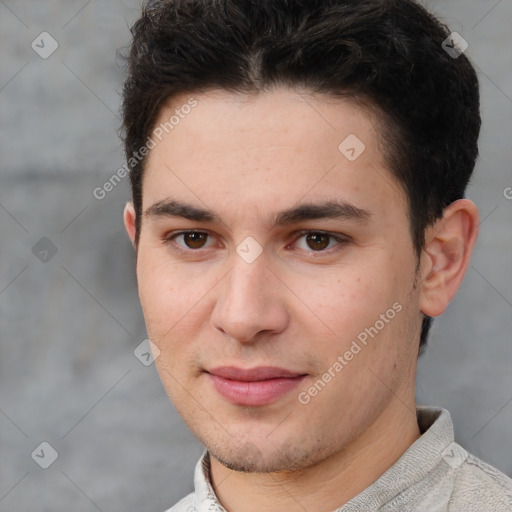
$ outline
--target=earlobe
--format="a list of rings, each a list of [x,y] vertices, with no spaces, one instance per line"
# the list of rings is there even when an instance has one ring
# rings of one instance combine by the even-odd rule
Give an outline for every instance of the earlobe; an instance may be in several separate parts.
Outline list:
[[[136,213],[132,202],[128,202],[125,206],[123,217],[124,221],[125,228],[132,244],[135,248],[136,224]]]
[[[422,254],[421,265],[421,281],[420,308],[423,313],[429,316],[434,317],[441,315],[457,292],[469,265],[471,256],[478,233],[478,211],[474,203],[466,199],[461,199],[451,204],[444,210],[443,217],[427,230],[425,240],[425,247]]]

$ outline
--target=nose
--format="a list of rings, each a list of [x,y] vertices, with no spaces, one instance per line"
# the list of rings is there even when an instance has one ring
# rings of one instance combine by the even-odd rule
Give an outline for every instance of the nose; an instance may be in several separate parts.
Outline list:
[[[285,303],[285,294],[286,288],[267,264],[262,254],[255,262],[248,263],[236,254],[233,268],[219,286],[219,295],[211,317],[212,327],[240,343],[250,343],[260,339],[262,333],[278,333],[284,330],[288,323],[288,315]]]

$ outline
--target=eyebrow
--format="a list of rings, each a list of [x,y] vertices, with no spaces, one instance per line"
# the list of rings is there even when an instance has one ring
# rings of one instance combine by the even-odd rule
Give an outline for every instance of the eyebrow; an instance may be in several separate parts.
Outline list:
[[[371,217],[371,213],[350,203],[338,200],[329,200],[324,202],[314,203],[303,203],[288,209],[275,213],[270,216],[268,224],[273,228],[311,220],[320,219],[353,220],[366,223]],[[155,203],[146,209],[144,216],[152,218],[178,217],[197,222],[223,223],[221,217],[214,211],[176,200],[168,199]]]

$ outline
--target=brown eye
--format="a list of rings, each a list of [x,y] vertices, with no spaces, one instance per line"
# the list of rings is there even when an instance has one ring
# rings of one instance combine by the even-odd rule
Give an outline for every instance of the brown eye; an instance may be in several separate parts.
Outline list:
[[[313,232],[306,235],[306,241],[309,247],[314,250],[322,250],[326,249],[329,245],[330,239],[333,237],[324,233],[317,233]]]
[[[190,232],[186,233],[182,233],[183,239],[187,247],[193,249],[198,249],[202,248],[204,244],[207,239],[208,235],[207,233],[197,232]]]
[[[177,247],[177,249],[184,251],[198,251],[206,247],[207,240],[210,236],[207,232],[193,231],[183,231],[166,236],[162,239],[165,244]],[[182,237],[183,241],[179,241]]]
[[[343,234],[332,234],[327,232],[317,231],[310,231],[302,231],[294,243],[295,247],[301,250],[311,253],[321,253],[317,256],[324,254],[328,254],[341,249],[351,240]]]

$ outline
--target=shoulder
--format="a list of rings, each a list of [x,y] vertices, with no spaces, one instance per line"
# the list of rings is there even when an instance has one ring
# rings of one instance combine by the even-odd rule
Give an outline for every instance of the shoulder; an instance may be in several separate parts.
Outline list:
[[[182,499],[172,507],[166,510],[165,512],[197,512],[197,511],[194,505],[194,493],[191,493]]]
[[[463,510],[467,512],[489,510],[496,512],[510,512],[512,508],[512,480],[497,469],[481,460],[468,452],[466,459],[457,469],[448,510],[452,512]]]

